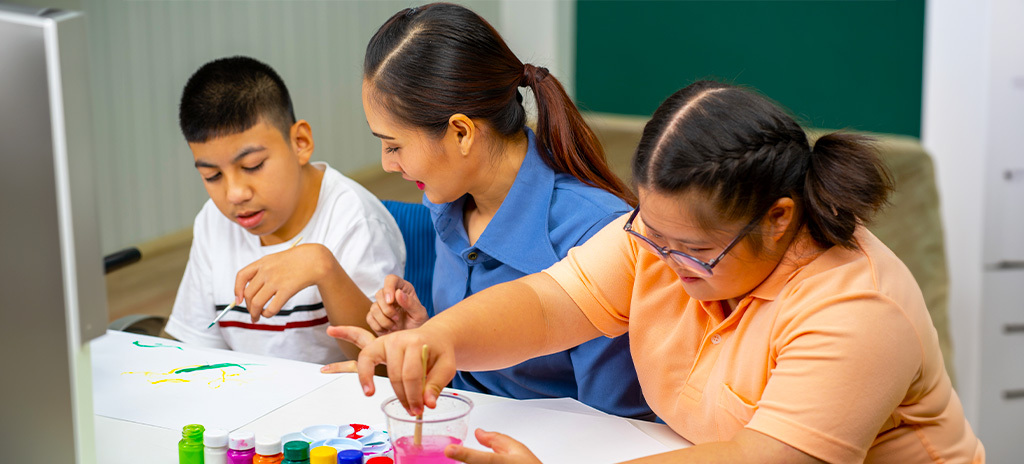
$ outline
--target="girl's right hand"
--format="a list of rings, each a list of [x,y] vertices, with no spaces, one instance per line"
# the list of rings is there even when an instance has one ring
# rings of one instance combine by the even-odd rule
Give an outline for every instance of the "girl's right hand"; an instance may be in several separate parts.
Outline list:
[[[454,347],[450,341],[452,336],[443,334],[443,329],[419,329],[397,332],[376,338],[369,332],[359,327],[343,326],[332,326],[327,329],[328,335],[351,342],[362,348],[356,364],[359,380],[366,396],[372,396],[375,392],[373,377],[376,365],[386,364],[388,376],[395,394],[410,415],[421,414],[424,406],[434,409],[441,391],[453,378],[456,372]],[[428,347],[427,373],[423,372],[422,353],[424,344]]]
[[[378,335],[383,335],[394,332],[420,327],[429,317],[425,308],[418,299],[415,289],[411,283],[395,275],[387,275],[383,287],[376,294],[375,300],[372,304],[366,318],[369,327]]]

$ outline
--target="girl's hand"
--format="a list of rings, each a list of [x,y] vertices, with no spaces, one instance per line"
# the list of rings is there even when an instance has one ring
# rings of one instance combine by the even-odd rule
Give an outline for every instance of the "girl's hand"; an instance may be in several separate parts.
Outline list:
[[[470,464],[540,464],[540,460],[524,445],[508,436],[497,432],[489,432],[476,428],[475,435],[479,443],[493,450],[493,452],[488,452],[471,449],[460,445],[450,445],[445,448],[445,455],[450,458]]]
[[[418,328],[428,319],[426,308],[421,304],[411,283],[395,275],[387,275],[383,287],[378,291],[367,315],[366,320],[370,328],[379,335],[383,335],[397,331]]]
[[[343,326],[332,326],[327,329],[328,335],[354,343],[361,348],[356,367],[361,385],[366,396],[373,396],[375,389],[373,378],[375,365],[386,364],[388,376],[397,397],[410,415],[420,415],[425,407],[434,408],[441,391],[455,375],[455,357],[454,348],[450,341],[452,337],[439,328],[433,330],[422,328],[397,332],[376,338],[368,331],[359,327]],[[425,383],[421,356],[423,344],[430,346]],[[342,366],[346,363],[335,363]]]

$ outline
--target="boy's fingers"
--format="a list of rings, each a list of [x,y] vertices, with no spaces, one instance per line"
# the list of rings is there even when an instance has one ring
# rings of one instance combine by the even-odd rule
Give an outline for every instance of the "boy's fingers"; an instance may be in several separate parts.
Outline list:
[[[320,370],[323,373],[353,373],[358,372],[358,366],[357,361],[353,360],[332,363],[322,366]]]
[[[283,291],[278,291],[267,304],[261,314],[263,317],[268,318],[272,317],[278,314],[284,305],[290,297],[290,296],[285,295]]]
[[[236,304],[237,302],[237,296],[241,295],[245,292],[247,283],[255,276],[258,271],[258,266],[252,263],[241,270],[237,273],[234,288],[234,295],[236,295]]]
[[[264,285],[255,295],[250,301],[250,305],[248,309],[252,318],[252,322],[255,323],[260,319],[268,302],[272,299],[276,292],[277,291],[266,285]]]

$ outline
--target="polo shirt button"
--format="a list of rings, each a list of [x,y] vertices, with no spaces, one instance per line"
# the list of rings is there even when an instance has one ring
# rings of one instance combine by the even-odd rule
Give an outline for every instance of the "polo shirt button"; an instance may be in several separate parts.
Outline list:
[[[467,254],[467,258],[472,261],[475,261],[478,257],[478,253],[474,251],[472,251]]]
[[[719,334],[714,334],[711,338],[711,342],[716,345],[720,343],[722,339],[721,335]]]

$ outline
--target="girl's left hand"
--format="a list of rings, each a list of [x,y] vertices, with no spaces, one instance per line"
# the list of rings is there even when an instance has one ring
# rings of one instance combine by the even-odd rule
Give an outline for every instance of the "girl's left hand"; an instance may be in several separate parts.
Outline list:
[[[506,435],[495,432],[488,432],[481,429],[476,429],[475,434],[477,441],[481,444],[493,450],[493,452],[488,452],[476,450],[457,445],[448,445],[445,450],[445,455],[449,458],[470,464],[538,464],[542,463],[536,457],[526,446]]]

